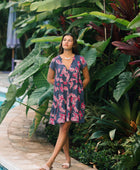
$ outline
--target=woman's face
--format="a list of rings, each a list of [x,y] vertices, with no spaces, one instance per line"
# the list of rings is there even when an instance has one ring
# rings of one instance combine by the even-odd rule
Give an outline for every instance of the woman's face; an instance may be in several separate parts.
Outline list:
[[[73,37],[69,35],[67,35],[63,38],[62,43],[62,48],[65,50],[72,50],[73,45],[74,41],[73,43]]]

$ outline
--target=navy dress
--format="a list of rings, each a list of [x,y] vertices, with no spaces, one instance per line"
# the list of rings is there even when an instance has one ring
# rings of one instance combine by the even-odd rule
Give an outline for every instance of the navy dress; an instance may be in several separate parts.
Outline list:
[[[53,58],[50,64],[50,68],[54,70],[55,72],[54,92],[53,95],[53,102],[50,114],[50,118],[49,123],[53,125],[58,124],[64,123],[70,121],[78,123],[83,123],[84,121],[84,116],[85,108],[84,97],[83,84],[81,78],[81,71],[87,64],[83,56],[77,55],[75,55],[71,64],[70,68],[68,70],[66,67],[62,62],[62,58],[59,56],[55,56],[57,57]]]

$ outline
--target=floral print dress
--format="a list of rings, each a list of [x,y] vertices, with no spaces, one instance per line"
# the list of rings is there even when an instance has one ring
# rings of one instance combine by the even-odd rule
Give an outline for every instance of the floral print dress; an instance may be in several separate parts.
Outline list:
[[[75,55],[69,68],[68,70],[64,64],[63,65],[62,58],[59,56],[55,56],[57,57],[53,58],[50,64],[50,68],[54,70],[55,72],[54,92],[53,95],[53,102],[50,114],[50,118],[49,123],[53,125],[58,124],[64,123],[70,121],[78,123],[83,123],[84,121],[84,114],[85,110],[84,95],[83,86],[81,78],[81,71],[87,64],[83,56],[77,55]]]

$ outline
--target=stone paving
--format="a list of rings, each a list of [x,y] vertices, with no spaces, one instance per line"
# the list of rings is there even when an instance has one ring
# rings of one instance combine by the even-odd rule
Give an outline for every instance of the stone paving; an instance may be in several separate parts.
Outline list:
[[[33,137],[31,138],[28,137],[29,128],[32,123],[34,116],[34,112],[30,109],[27,118],[25,112],[26,108],[25,107],[20,105],[10,110],[6,117],[0,126],[0,163],[4,166],[9,170],[39,170],[40,166],[44,165],[45,163],[49,158],[54,148],[47,140],[43,133],[44,127],[43,123],[42,125],[41,123],[37,131]],[[60,170],[64,169],[61,166],[63,162],[65,162],[64,156],[63,152],[60,152],[53,165],[53,169],[51,170]],[[72,166],[69,170],[88,170],[93,169],[83,164],[72,158]],[[0,78],[3,77],[7,83],[6,82],[5,84],[3,80],[3,86],[7,84],[8,86],[8,82],[6,78],[6,73],[4,76],[0,71]],[[2,82],[0,85],[2,86]]]

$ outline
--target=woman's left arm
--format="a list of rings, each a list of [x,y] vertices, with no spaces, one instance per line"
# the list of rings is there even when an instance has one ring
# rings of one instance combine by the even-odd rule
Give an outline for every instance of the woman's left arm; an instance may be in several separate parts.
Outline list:
[[[83,88],[85,88],[90,81],[90,78],[88,68],[89,67],[85,66],[82,71],[83,73],[84,78],[83,83]]]

